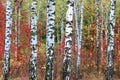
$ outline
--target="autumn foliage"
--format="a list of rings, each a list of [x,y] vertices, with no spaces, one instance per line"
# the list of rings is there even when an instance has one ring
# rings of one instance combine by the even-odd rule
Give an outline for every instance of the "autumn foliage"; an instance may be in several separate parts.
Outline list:
[[[0,22],[0,58],[2,56],[3,58],[4,48],[4,40],[5,36],[4,38],[5,34],[5,11],[3,7],[1,0],[0,3],[0,19],[1,17]]]
[[[15,37],[15,23],[13,20],[13,25],[11,39],[12,40],[10,56],[11,56],[10,63],[10,76],[11,80],[18,77],[22,79],[23,80],[28,80],[29,78],[29,66],[30,50],[30,28],[31,30],[30,24],[27,20],[29,12],[25,11],[21,11],[20,30],[20,44],[19,48],[17,52],[19,57],[19,58],[18,62],[15,58],[15,41],[14,43]],[[87,80],[97,80],[96,76],[98,76],[96,71],[95,55],[95,51],[96,29],[96,23],[94,20],[94,22],[90,24],[90,32],[89,37],[85,34],[87,30],[86,26],[85,29],[83,31],[83,40],[81,52],[81,65],[79,70],[80,74],[79,73],[80,79],[86,78],[84,79]],[[45,36],[46,31],[45,26],[45,21],[39,21],[37,26],[38,28],[37,35],[38,33],[38,45],[37,43],[38,48],[37,65],[38,76],[38,80],[43,80],[45,75],[45,68],[46,70],[45,64],[46,56],[46,51],[45,46],[46,48],[45,42],[46,34]],[[65,40],[64,38],[59,44],[55,44],[55,57],[54,65],[55,71],[55,80],[60,80],[61,75],[62,68],[61,70],[63,60]],[[0,1],[0,77],[2,76],[2,72],[3,68],[2,67],[3,63],[4,49],[5,31],[5,8],[2,4],[2,1]],[[115,38],[114,36],[115,42],[115,54],[114,59],[115,63],[114,65],[115,77],[119,77],[120,73],[120,34],[118,31],[119,28],[120,30],[120,17],[119,17],[115,27]],[[107,37],[105,37],[105,33],[103,30],[103,42],[104,40],[102,47],[104,50],[104,55],[102,56],[101,52],[99,52],[100,62],[100,74],[99,76],[104,76],[105,74],[106,61],[107,51],[107,46],[106,41],[107,43]],[[77,46],[75,43],[75,48],[73,48],[74,50],[72,54],[71,65],[72,71],[71,80],[74,80],[75,78],[75,74],[77,51]],[[96,79],[91,78],[94,76]],[[102,80],[104,78],[100,79]],[[59,52],[60,54],[57,53]],[[92,76],[91,74],[92,72]]]

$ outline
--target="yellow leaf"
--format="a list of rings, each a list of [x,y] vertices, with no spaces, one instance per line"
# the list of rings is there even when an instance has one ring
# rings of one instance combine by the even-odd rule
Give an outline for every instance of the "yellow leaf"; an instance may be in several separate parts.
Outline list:
[[[93,37],[89,38],[93,41]]]
[[[115,69],[114,67],[114,71],[117,71],[116,67]]]
[[[46,69],[46,67],[47,66],[43,65],[42,69]]]

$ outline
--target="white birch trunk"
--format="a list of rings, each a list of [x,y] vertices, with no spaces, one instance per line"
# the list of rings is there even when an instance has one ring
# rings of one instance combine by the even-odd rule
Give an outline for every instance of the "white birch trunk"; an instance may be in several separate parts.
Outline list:
[[[78,29],[77,32],[77,37],[78,51],[77,62],[76,67],[77,65],[76,70],[76,80],[78,80],[78,70],[81,62],[80,61],[80,52],[82,44],[82,32],[83,20],[84,14],[83,16],[84,7],[83,0],[81,1],[80,10],[80,19],[81,17],[80,22],[79,30],[77,25],[76,24],[76,29]],[[77,7],[76,8],[77,10]]]
[[[63,41],[64,37],[64,16],[62,16],[61,21],[61,43]]]
[[[78,6],[79,8],[78,4],[78,0],[75,0],[74,5],[74,10],[75,20],[76,32],[76,37],[78,50],[77,52],[79,52],[76,54],[80,54],[80,48],[79,50],[80,46],[79,43],[80,45],[80,40],[79,36],[80,36],[79,32],[78,21],[78,15],[79,17],[78,12]],[[77,64],[78,64],[78,63],[77,62]]]
[[[46,33],[46,71],[45,80],[53,80],[53,71],[54,73],[53,69],[53,65],[54,51],[54,36],[55,22],[55,1],[53,0],[48,0],[47,13],[47,20],[46,24],[47,22]]]
[[[99,17],[99,0],[96,0],[96,63],[97,71],[99,71],[99,54],[98,56],[99,51],[99,47],[100,43],[99,40],[100,34],[99,36],[100,32],[99,30],[100,30]]]
[[[30,63],[30,80],[37,80],[36,75],[37,77],[36,72],[36,64],[37,50],[37,18],[38,20],[37,13],[37,1],[35,0],[33,0],[31,7],[31,11],[32,9],[31,14],[32,12],[31,19],[31,41],[30,42],[31,46],[31,50]]]
[[[65,52],[64,56],[63,69],[63,76],[62,80],[70,80],[70,71],[71,73],[70,65],[70,61],[72,49],[72,35],[73,29],[72,28],[73,18],[73,14],[74,0],[67,0],[67,6],[66,19],[66,26],[65,31],[66,29],[65,34]]]
[[[106,74],[106,80],[113,80],[113,75],[114,69],[113,71],[114,65],[114,34],[115,20],[115,12],[116,4],[116,0],[110,0],[110,23],[108,29],[108,41],[107,54],[108,52],[107,57],[107,61]]]
[[[80,42],[80,38],[79,40],[80,33],[79,35],[78,21],[78,15],[79,17],[78,12],[78,0],[75,0],[74,5],[74,9],[75,21],[76,31],[76,35],[77,45],[78,49],[77,54],[80,54],[80,44],[79,46]],[[76,80],[78,80],[78,64],[79,64],[81,63],[77,63],[80,61],[77,61],[76,64]],[[78,58],[76,59],[78,60]],[[78,56],[77,55],[77,57],[78,57]],[[80,57],[80,56],[79,55],[79,57]]]
[[[4,80],[8,80],[9,76],[10,64],[10,49],[11,39],[12,25],[12,4],[11,0],[7,0],[6,3],[6,27],[5,38],[5,42],[4,55]]]
[[[78,43],[80,43],[79,46],[80,46],[79,49],[80,51],[82,44],[82,30],[83,22],[84,14],[83,16],[84,7],[83,0],[81,1],[80,14],[81,18],[80,22],[80,26],[79,33],[80,34],[79,37],[80,42]],[[78,54],[78,58],[77,63],[79,67],[80,64],[80,54]]]

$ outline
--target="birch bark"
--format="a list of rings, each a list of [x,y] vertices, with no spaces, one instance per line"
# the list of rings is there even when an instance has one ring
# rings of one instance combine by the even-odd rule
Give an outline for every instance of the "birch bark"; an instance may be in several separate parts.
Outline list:
[[[55,1],[53,0],[48,0],[47,13],[47,20],[46,35],[46,71],[45,80],[53,80],[53,73],[54,73],[53,69],[53,65],[54,51],[54,37],[55,23]]]
[[[98,56],[99,51],[100,41],[99,42],[100,34],[100,30],[99,17],[99,0],[96,0],[96,63],[97,71],[99,71],[99,54]]]
[[[78,71],[80,63],[80,55],[81,51],[80,53],[81,48],[82,44],[81,46],[82,42],[82,32],[83,20],[84,14],[83,16],[84,7],[83,0],[81,0],[80,11],[80,19],[81,17],[80,22],[80,26],[78,28],[78,4],[77,3],[79,2],[75,1],[75,14],[76,24],[77,38],[78,52],[77,50],[78,53],[76,67],[76,80],[78,80]]]
[[[78,25],[78,0],[75,0],[74,5],[74,10],[75,20],[76,32],[76,37],[78,50],[77,53],[78,54],[80,54],[80,44],[79,46],[80,42],[79,35],[80,37],[79,30],[80,32]],[[76,80],[78,80],[78,64],[80,64],[78,60],[80,56],[79,55],[77,56],[76,69]],[[79,56],[79,57],[78,58],[78,56]]]
[[[7,0],[6,3],[6,27],[5,38],[5,42],[4,55],[4,80],[8,80],[9,76],[10,64],[10,49],[11,39],[12,25],[12,4],[11,0]]]
[[[80,43],[79,41],[80,45],[79,43],[79,48],[77,49],[81,50],[82,42],[82,29],[83,23],[84,13],[83,15],[84,7],[83,0],[81,1],[80,10],[80,15],[81,21],[80,19],[80,24],[79,31],[80,29],[79,34],[80,34],[79,37]],[[78,54],[78,58],[77,63],[79,67],[80,64],[80,54]]]
[[[37,18],[38,20],[37,14],[37,10],[36,5],[37,7],[37,1],[35,0],[33,0],[31,7],[31,15],[32,13],[31,18],[31,41],[30,42],[31,46],[31,50],[30,63],[30,80],[37,80],[36,75],[37,77],[36,72],[36,64],[37,50]]]
[[[63,69],[63,76],[62,80],[70,80],[70,71],[71,73],[70,65],[70,61],[72,49],[72,35],[73,29],[72,28],[73,18],[73,14],[74,0],[67,0],[67,6],[66,19],[66,26],[65,31],[66,29],[65,34],[65,52],[64,56]]]
[[[108,29],[108,40],[107,53],[107,61],[106,74],[106,80],[113,80],[113,75],[114,69],[113,71],[114,65],[114,34],[115,20],[115,14],[116,4],[116,0],[110,0],[110,23]]]

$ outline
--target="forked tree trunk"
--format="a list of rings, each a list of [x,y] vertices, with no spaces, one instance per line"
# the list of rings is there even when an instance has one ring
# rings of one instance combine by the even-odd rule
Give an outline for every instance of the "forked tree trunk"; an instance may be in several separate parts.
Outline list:
[[[46,24],[47,22],[46,33],[46,71],[45,80],[53,80],[53,71],[54,73],[53,69],[53,65],[54,51],[54,36],[55,22],[55,1],[53,0],[48,0],[47,13],[47,20]]]
[[[30,80],[37,80],[36,75],[37,77],[36,72],[36,64],[37,50],[37,18],[38,20],[37,13],[37,1],[35,0],[33,0],[31,7],[31,14],[32,12],[31,19],[31,41],[30,42],[31,46],[31,50],[30,63]]]
[[[110,0],[110,23],[108,29],[108,40],[107,53],[107,61],[106,74],[106,80],[113,80],[113,75],[114,69],[113,71],[114,65],[114,34],[115,20],[115,12],[116,4],[116,0]]]
[[[73,29],[72,28],[73,18],[73,14],[74,0],[67,0],[67,6],[66,19],[66,26],[65,30],[66,28],[65,35],[65,51],[64,56],[63,69],[63,75],[62,73],[63,77],[62,75],[62,80],[69,80],[70,78],[70,74],[71,70],[70,67],[70,63],[72,48],[72,33]]]
[[[5,38],[5,42],[4,55],[4,80],[8,80],[9,76],[10,64],[10,49],[11,39],[12,25],[12,4],[11,0],[7,0],[6,3],[6,27]]]
[[[83,12],[84,7],[83,0],[81,0],[80,5],[80,26],[78,28],[78,8],[79,8],[77,3],[79,2],[77,1],[75,1],[75,14],[76,24],[77,38],[78,52],[77,50],[78,53],[76,67],[76,80],[78,80],[78,71],[80,64],[80,60],[81,62],[80,57],[80,55],[81,51],[80,53],[81,48],[82,44],[81,46],[82,42],[82,33],[83,19],[83,15],[84,17]]]

